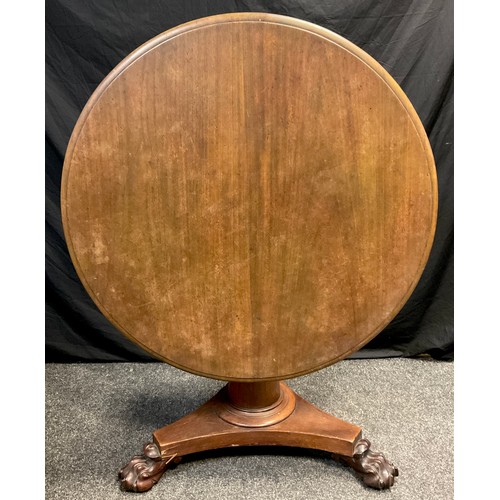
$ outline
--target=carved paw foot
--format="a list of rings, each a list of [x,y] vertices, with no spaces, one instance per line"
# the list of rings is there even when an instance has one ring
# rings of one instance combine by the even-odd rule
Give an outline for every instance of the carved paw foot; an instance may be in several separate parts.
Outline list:
[[[165,471],[168,465],[174,458],[162,459],[161,454],[157,446],[153,443],[148,443],[144,446],[143,455],[135,455],[128,464],[120,470],[119,475],[123,489],[127,491],[140,492],[148,491],[157,483]]]
[[[380,490],[392,487],[394,483],[394,478],[399,475],[397,468],[391,463],[387,459],[382,453],[373,451],[370,448],[371,444],[369,440],[365,439],[361,439],[357,444],[352,458],[340,457],[343,462],[350,466],[356,471],[362,475],[364,483],[368,486]]]

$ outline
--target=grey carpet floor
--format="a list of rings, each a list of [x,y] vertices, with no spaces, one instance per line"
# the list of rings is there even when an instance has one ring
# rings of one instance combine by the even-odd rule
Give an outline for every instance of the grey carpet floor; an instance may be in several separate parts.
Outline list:
[[[152,431],[174,421],[196,408],[215,393],[224,383],[189,374],[161,363],[139,364],[46,364],[46,499],[122,499],[126,498],[163,499],[256,499],[268,500],[353,499],[449,500],[453,498],[453,364],[423,359],[345,360],[313,374],[288,381],[294,390],[320,408],[362,427],[364,436],[371,440],[373,449],[383,451],[401,472],[392,490],[380,491],[367,489],[350,469],[320,454],[295,449],[249,448],[201,454],[167,471],[161,480],[151,491],[140,495],[119,490],[117,471],[150,440]]]

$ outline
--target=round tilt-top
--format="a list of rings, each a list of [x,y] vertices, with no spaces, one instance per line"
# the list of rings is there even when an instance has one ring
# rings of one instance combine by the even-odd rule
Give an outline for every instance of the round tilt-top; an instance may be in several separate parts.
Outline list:
[[[304,21],[270,14],[243,13],[216,16],[191,22],[158,35],[123,60],[99,86],[84,109],[72,135],[65,160],[62,188],[62,215],[68,247],[80,279],[101,311],[122,333],[156,357],[182,369],[213,378],[245,381],[285,379],[320,369],[354,352],[380,332],[404,305],[418,281],[429,254],[435,229],[437,202],[435,167],[425,131],[407,97],[383,68],[362,50],[334,33]]]

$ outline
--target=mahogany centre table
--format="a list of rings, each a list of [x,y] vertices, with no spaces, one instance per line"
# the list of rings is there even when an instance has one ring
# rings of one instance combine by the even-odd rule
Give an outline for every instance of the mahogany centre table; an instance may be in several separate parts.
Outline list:
[[[193,21],[158,35],[125,58],[104,80],[88,102],[77,123],[66,154],[62,185],[62,216],[68,248],[81,281],[103,314],[125,335],[160,360],[199,375],[229,381],[228,385],[204,406],[175,423],[153,432],[153,441],[120,472],[124,488],[143,492],[155,484],[169,465],[185,455],[203,450],[242,445],[286,445],[327,450],[361,473],[366,484],[378,488],[392,487],[397,470],[362,437],[360,428],[325,413],[303,400],[280,381],[318,370],[355,352],[382,330],[400,310],[418,282],[430,252],[436,223],[437,200],[436,173],[430,146],[418,116],[399,86],[374,59],[339,35],[308,22],[272,14],[244,13],[220,15]]]

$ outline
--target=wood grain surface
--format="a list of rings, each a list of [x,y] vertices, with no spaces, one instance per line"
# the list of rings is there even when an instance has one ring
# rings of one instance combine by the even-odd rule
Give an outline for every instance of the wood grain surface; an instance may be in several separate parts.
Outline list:
[[[359,48],[334,33],[304,21],[270,14],[243,13],[216,16],[191,22],[157,36],[126,58],[101,84],[87,104],[75,128],[66,154],[62,187],[62,215],[68,247],[80,279],[103,314],[128,337],[158,358],[191,372],[219,379],[242,381],[284,379],[317,370],[352,353],[374,337],[401,309],[418,281],[428,257],[436,225],[437,197],[435,165],[424,129],[406,96],[383,68]]]

